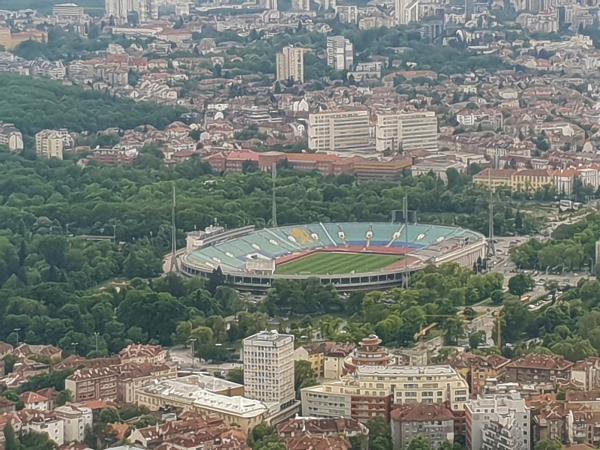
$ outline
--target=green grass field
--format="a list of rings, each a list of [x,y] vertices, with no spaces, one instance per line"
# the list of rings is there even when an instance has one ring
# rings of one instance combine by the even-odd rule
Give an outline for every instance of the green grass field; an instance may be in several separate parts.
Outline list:
[[[276,274],[292,275],[290,274],[304,275],[309,274],[314,275],[337,274],[362,273],[376,271],[392,264],[402,259],[402,256],[390,255],[366,254],[338,253],[315,253],[302,258],[276,267]]]

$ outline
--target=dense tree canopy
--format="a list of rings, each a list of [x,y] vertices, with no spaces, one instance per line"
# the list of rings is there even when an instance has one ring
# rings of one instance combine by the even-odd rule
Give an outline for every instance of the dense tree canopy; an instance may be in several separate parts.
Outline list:
[[[183,110],[158,105],[116,98],[103,93],[84,90],[78,87],[70,87],[54,81],[4,74],[0,74],[0,121],[11,122],[25,134],[32,135],[43,129],[67,128],[76,132],[102,130],[111,127],[130,129],[147,124],[161,128],[176,120]]]

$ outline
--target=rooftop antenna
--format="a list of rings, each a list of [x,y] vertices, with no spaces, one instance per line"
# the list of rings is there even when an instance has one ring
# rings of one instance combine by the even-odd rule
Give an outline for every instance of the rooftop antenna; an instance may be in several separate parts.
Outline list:
[[[273,163],[272,166],[272,225],[273,227],[277,227],[277,219],[276,198],[276,183],[277,171],[277,167],[276,163]]]
[[[492,169],[491,166],[488,170],[488,186],[490,190],[489,209],[489,227],[488,234],[489,238],[488,247],[488,256],[490,257],[495,255],[494,240],[494,198],[493,191],[491,183],[491,173]]]
[[[171,222],[171,228],[172,226],[171,235],[171,257],[170,261],[169,272],[174,272],[176,269],[176,253],[177,249],[176,244],[176,224],[175,220],[176,204],[176,190],[175,183],[172,183],[172,199]]]

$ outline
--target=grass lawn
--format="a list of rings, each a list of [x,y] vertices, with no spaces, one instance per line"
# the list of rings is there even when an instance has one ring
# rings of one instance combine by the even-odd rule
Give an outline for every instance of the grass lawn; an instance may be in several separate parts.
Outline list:
[[[311,274],[317,275],[334,274],[347,274],[353,272],[358,273],[373,272],[388,266],[402,259],[402,256],[390,255],[366,254],[338,253],[315,253],[302,258],[276,267],[276,274],[296,274],[300,275]]]

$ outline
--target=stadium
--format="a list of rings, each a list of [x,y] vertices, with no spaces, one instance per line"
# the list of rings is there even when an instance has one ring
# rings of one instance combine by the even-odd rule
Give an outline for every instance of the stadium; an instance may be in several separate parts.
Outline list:
[[[227,283],[241,290],[264,292],[278,279],[296,280],[316,277],[324,284],[333,284],[339,291],[370,290],[406,286],[412,274],[432,264],[437,265],[449,262],[455,262],[463,266],[472,266],[486,257],[487,243],[484,235],[463,228],[423,224],[373,223],[346,222],[342,223],[318,223],[267,228],[258,230],[251,226],[230,230],[217,226],[211,226],[202,231],[188,232],[186,249],[178,253],[177,264],[179,270],[187,276],[209,277],[219,266]]]

